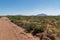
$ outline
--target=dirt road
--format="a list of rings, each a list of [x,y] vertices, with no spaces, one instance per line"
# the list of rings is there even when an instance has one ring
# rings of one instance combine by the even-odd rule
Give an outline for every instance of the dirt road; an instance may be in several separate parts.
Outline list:
[[[0,40],[36,40],[38,39],[34,39],[32,35],[31,37],[30,33],[29,35],[25,33],[24,34],[24,29],[21,28],[11,22],[10,21],[7,17],[3,17],[1,18],[0,19]]]

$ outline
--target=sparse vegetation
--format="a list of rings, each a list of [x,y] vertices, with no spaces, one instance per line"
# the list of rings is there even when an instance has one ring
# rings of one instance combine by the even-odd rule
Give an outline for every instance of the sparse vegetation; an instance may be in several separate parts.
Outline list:
[[[60,16],[9,16],[8,18],[11,20],[11,22],[15,23],[15,24],[17,24],[18,26],[20,26],[25,29],[26,32],[28,32],[28,33],[32,33],[33,35],[36,35],[37,33],[41,33],[45,31],[48,32],[48,34],[51,33],[51,31],[52,31],[52,34],[55,34],[55,33],[58,34],[60,32],[59,30],[60,30]],[[22,24],[23,24],[23,27]],[[48,24],[50,24],[48,25]],[[49,30],[48,29],[49,29]],[[53,29],[53,30],[52,30]],[[47,31],[48,30],[48,31]]]

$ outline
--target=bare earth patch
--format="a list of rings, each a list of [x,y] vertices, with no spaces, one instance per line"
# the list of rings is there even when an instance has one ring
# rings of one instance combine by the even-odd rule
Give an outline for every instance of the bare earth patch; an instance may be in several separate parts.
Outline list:
[[[27,34],[25,33],[23,28],[19,27],[11,22],[10,21],[7,17],[4,17],[0,18],[0,40],[40,40],[38,38],[34,38],[31,34]]]

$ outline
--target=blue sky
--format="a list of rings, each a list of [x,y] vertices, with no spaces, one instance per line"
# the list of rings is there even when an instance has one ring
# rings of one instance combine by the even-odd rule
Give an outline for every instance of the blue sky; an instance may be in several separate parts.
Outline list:
[[[60,15],[60,0],[0,0],[0,15],[34,15],[44,13],[48,15]]]

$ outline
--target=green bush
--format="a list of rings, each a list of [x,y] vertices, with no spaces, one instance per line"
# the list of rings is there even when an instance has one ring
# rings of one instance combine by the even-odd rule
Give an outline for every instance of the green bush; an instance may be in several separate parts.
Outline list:
[[[26,31],[29,32],[33,31],[33,29],[34,29],[36,25],[32,23],[26,23],[25,26]]]
[[[40,25],[36,27],[35,27],[34,31],[40,32],[45,30],[45,26],[44,25]]]
[[[40,25],[35,27],[33,32],[31,33],[34,35],[38,34],[36,33],[40,33],[44,32],[46,27],[44,25]]]
[[[12,21],[10,22],[14,22],[14,23],[20,20],[20,17],[18,16],[9,16],[8,18]]]

